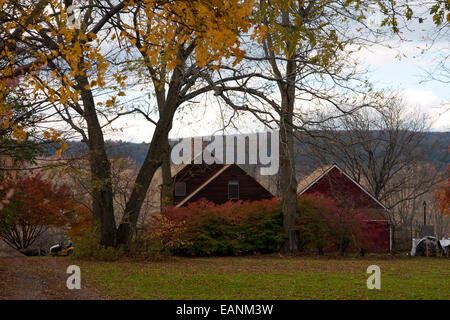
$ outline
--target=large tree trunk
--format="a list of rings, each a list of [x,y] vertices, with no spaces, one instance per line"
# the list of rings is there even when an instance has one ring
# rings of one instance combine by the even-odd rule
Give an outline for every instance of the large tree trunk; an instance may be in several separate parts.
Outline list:
[[[136,228],[137,223],[141,208],[145,198],[147,191],[155,172],[163,163],[167,158],[168,146],[168,136],[171,129],[174,115],[180,103],[178,99],[180,94],[181,85],[183,81],[184,75],[181,67],[176,67],[172,74],[167,95],[165,93],[165,89],[158,81],[154,82],[159,114],[160,117],[155,129],[149,149],[143,164],[139,171],[133,187],[132,193],[126,205],[122,221],[117,231],[117,244],[128,247],[132,239],[133,232]],[[179,60],[186,60],[184,58]]]
[[[166,151],[162,164],[162,175],[161,198],[161,209],[165,207],[173,205],[173,180],[171,170],[170,152],[171,150],[170,146],[167,142]]]
[[[126,205],[122,221],[117,231],[117,244],[126,246],[127,247],[132,239],[133,232],[136,227],[140,211],[152,179],[156,171],[162,165],[167,150],[169,130],[171,130],[173,115],[176,108],[167,108],[167,112],[162,113],[161,117],[156,127],[148,152],[141,168],[139,171],[133,187],[132,193]]]
[[[287,236],[287,240],[282,249],[286,252],[293,252],[298,250],[298,232],[294,229],[298,215],[297,212],[297,184],[295,167],[294,146],[293,117],[295,102],[296,65],[293,59],[289,59],[286,64],[285,81],[279,82],[278,86],[280,90],[281,96],[280,129],[279,141],[280,143],[280,183],[283,218],[283,225],[284,231]],[[283,12],[282,17],[283,23],[289,24],[289,13]],[[288,50],[291,50],[289,41],[286,45]]]
[[[287,240],[283,247],[283,251],[288,252],[293,252],[298,250],[298,235],[296,230],[294,229],[298,215],[297,212],[297,195],[296,191],[297,187],[297,182],[295,172],[295,164],[293,144],[292,114],[283,114],[280,123],[280,134],[279,138],[280,146],[280,178],[281,200],[281,206],[283,214],[283,227],[284,231],[287,236]]]
[[[94,221],[100,224],[101,240],[101,244],[108,246],[115,246],[116,227],[113,204],[113,195],[111,179],[111,172],[110,163],[106,153],[105,144],[102,130],[96,112],[94,99],[92,95],[92,91],[85,89],[89,83],[87,78],[81,76],[77,78],[78,85],[82,92],[81,95],[84,108],[84,117],[87,123],[89,141],[87,142],[89,150],[88,156],[89,160],[91,179],[93,202],[93,207]]]

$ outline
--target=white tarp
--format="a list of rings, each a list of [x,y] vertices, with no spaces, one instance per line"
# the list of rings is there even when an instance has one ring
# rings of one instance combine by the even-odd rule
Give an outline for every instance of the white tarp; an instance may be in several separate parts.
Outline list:
[[[410,254],[411,256],[415,256],[416,252],[416,250],[417,244],[423,239],[417,239],[413,238],[412,241],[412,248]]]
[[[417,239],[413,238],[412,241],[412,248],[410,254],[411,256],[415,256],[416,254],[416,249],[418,244],[424,240],[428,239],[426,238],[432,239],[436,239],[433,237],[425,237],[423,238]],[[440,239],[439,242],[441,246],[444,250],[444,254],[446,254],[446,249],[447,251],[450,247],[450,239],[446,239],[444,237],[441,241]]]
[[[450,249],[450,239],[444,239],[443,237],[443,239],[439,241],[441,245],[441,246],[444,250],[444,254],[445,254],[448,252],[446,251]]]

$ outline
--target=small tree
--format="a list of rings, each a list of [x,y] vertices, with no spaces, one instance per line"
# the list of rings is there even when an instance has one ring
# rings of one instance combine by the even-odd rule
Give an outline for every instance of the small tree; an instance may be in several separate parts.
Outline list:
[[[435,191],[435,197],[437,201],[437,206],[440,213],[444,215],[449,215],[450,217],[450,205],[449,207],[450,199],[450,163],[447,167],[446,172],[446,177],[443,175],[441,178],[441,182],[438,189],[436,190]]]
[[[366,187],[371,194],[389,208],[388,217],[390,223],[394,225],[411,223],[415,210],[410,208],[412,203],[434,188],[439,168],[444,161],[445,153],[440,151],[443,140],[434,138],[428,134],[430,124],[425,115],[412,111],[404,102],[403,97],[396,95],[389,95],[382,98],[376,110],[372,108],[361,109],[346,117],[328,121],[322,126],[321,136],[310,137],[303,135],[304,153],[314,164],[319,163],[323,165],[336,162],[356,181]],[[429,163],[430,154],[439,155],[432,167]],[[407,206],[406,211],[402,208]]]
[[[16,191],[0,213],[0,234],[8,245],[17,249],[25,249],[32,245],[39,236],[50,226],[58,227],[65,226],[68,221],[68,214],[72,212],[74,203],[70,200],[71,193],[69,187],[65,185],[59,185],[43,178],[39,175],[31,176],[17,177],[16,179],[5,181],[8,189],[13,189]]]
[[[83,206],[79,206],[76,210],[74,215],[71,220],[69,224],[70,224],[69,230],[67,234],[70,238],[74,239],[82,237],[88,230],[88,229],[93,227],[93,215],[91,211],[87,207]]]

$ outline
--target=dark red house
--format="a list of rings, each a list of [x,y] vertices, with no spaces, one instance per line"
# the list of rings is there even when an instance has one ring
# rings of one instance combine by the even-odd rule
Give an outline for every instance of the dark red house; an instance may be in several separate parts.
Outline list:
[[[236,164],[214,164],[208,165],[204,164],[189,164],[185,166],[173,177],[174,181],[174,204],[178,207],[186,205],[190,202],[194,202],[204,198],[217,204],[221,204],[231,200],[247,200],[251,201],[274,198],[274,196],[251,176],[239,166]]]
[[[388,209],[362,186],[353,179],[335,164],[317,169],[305,179],[302,179],[297,189],[298,195],[306,194],[319,193],[339,201],[348,208],[357,209],[367,217],[367,222],[372,229],[376,229],[377,238],[371,242],[375,244],[371,251],[390,251],[392,243],[391,233],[392,231],[387,219],[387,215]]]

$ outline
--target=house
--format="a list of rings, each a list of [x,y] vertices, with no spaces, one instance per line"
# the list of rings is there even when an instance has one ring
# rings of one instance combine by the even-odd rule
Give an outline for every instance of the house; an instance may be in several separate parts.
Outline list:
[[[247,200],[252,201],[272,198],[275,196],[265,188],[237,164],[191,164],[186,165],[177,173],[173,177],[174,188],[173,193],[174,204],[178,207],[184,206],[191,202],[195,202],[203,198],[220,205],[230,200]]]
[[[392,251],[392,230],[387,218],[388,209],[362,186],[335,164],[326,166],[318,168],[307,177],[300,182],[297,189],[298,195],[317,193],[330,197],[340,202],[345,206],[349,208],[356,209],[362,213],[367,217],[367,222],[371,227],[377,230],[377,239],[373,239],[374,247],[370,249],[373,251]]]

